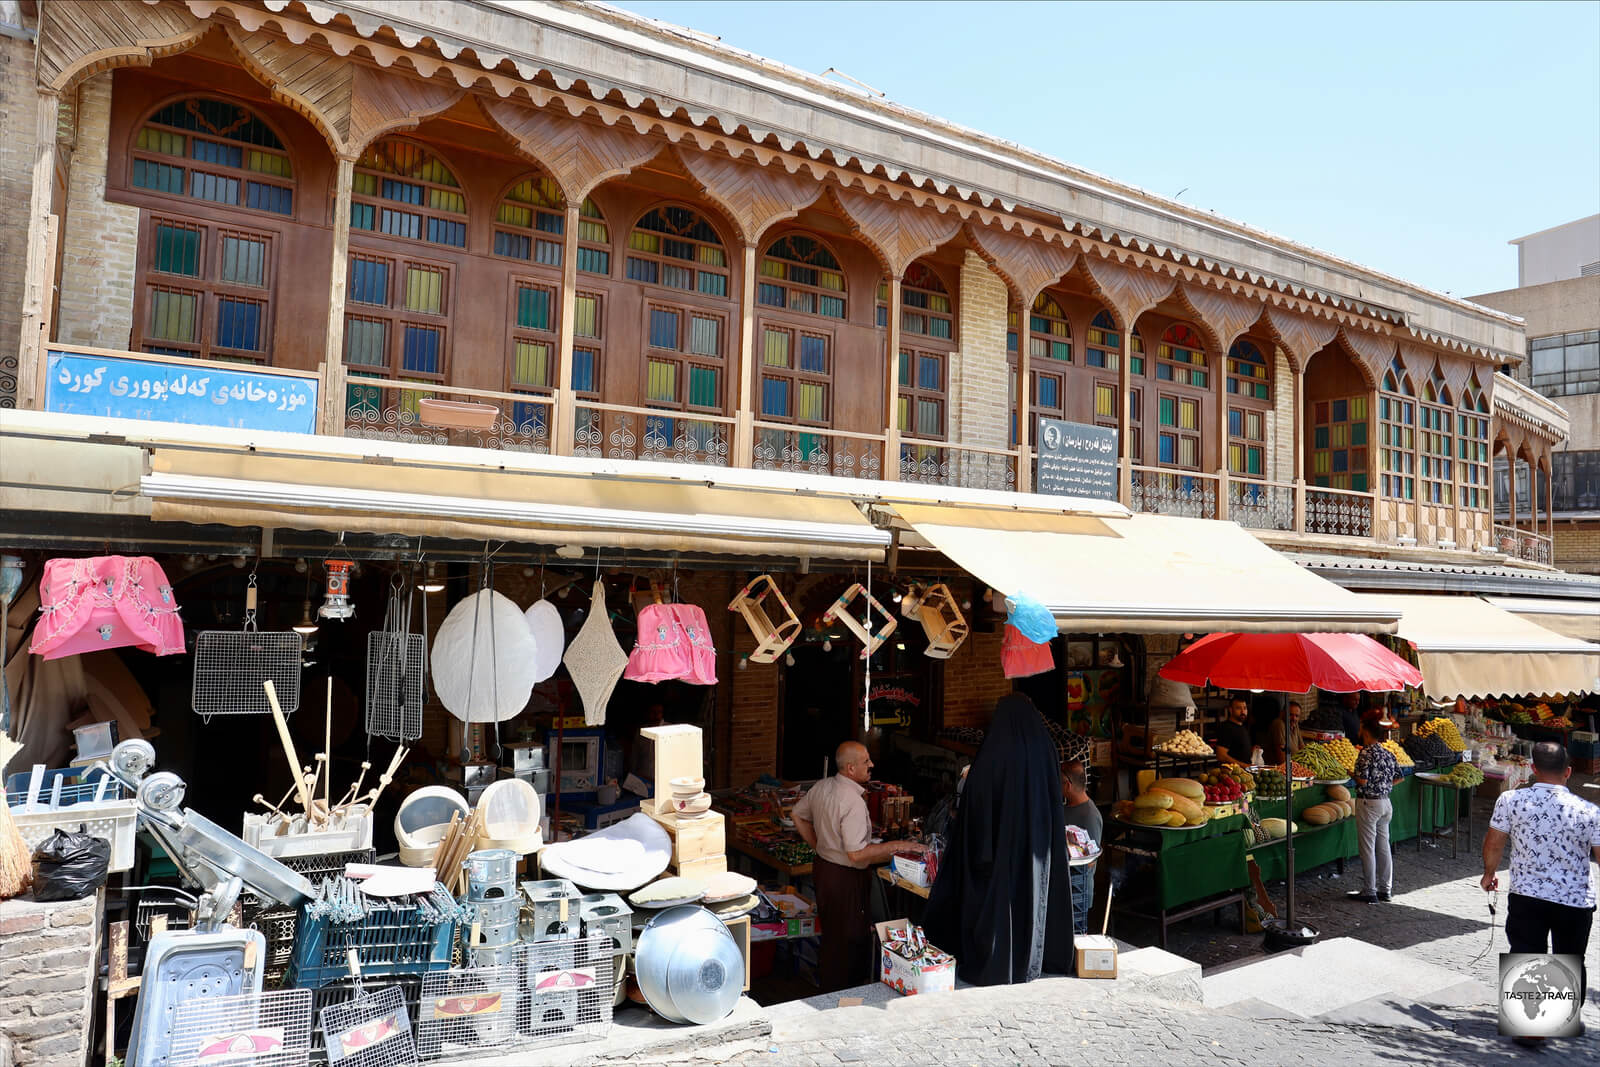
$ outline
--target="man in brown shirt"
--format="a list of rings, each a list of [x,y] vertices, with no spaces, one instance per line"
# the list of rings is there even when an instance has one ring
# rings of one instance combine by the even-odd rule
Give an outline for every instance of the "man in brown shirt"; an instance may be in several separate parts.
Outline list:
[[[871,842],[871,825],[864,794],[874,765],[864,745],[849,740],[838,747],[835,756],[836,774],[817,783],[796,805],[792,813],[797,833],[817,851],[813,869],[821,934],[818,977],[825,993],[866,983],[870,974],[871,928],[867,908],[872,867],[885,862],[897,851],[922,852],[926,846],[908,841]]]

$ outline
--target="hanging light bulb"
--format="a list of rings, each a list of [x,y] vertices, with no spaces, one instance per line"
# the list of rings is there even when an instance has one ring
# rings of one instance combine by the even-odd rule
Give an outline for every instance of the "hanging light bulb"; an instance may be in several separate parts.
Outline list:
[[[317,633],[319,628],[318,624],[312,616],[309,599],[303,601],[302,619],[292,627],[294,631],[304,636],[311,635]]]
[[[742,671],[746,669],[748,665],[748,656],[741,656],[738,662],[737,667],[738,670]]]
[[[304,558],[300,558],[295,561],[294,566],[295,573],[303,574],[307,572],[308,568],[308,564]]]
[[[892,599],[894,603],[899,603],[903,600],[903,595],[899,589],[897,588],[894,593]]]
[[[445,587],[444,580],[439,576],[437,563],[430,562],[426,566],[425,575],[417,584],[418,590],[424,593],[435,593],[443,591]]]
[[[822,647],[825,652],[831,652],[833,647],[831,638],[825,638]]]
[[[794,667],[796,662],[794,655],[790,653],[785,656],[785,665],[789,667]]]

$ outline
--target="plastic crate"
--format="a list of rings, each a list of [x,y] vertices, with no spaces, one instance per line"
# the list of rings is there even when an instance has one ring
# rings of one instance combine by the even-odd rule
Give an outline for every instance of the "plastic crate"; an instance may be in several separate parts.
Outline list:
[[[45,770],[36,800],[46,804],[55,795],[58,808],[93,801],[102,779],[108,780],[102,801],[125,799],[126,795],[121,783],[104,769],[96,767],[70,767]],[[7,776],[5,783],[5,801],[8,806],[15,807],[27,803],[32,771],[20,771]],[[55,781],[62,780],[62,787],[59,794],[54,794]]]
[[[99,803],[81,803],[41,812],[25,812],[11,810],[10,815],[30,853],[57,829],[77,832],[81,826],[84,832],[108,841],[111,845],[109,872],[114,873],[131,869],[134,862],[134,846],[138,817],[135,801],[120,800]]]
[[[299,914],[298,908],[263,902],[252,893],[244,892],[240,898],[242,926],[259,930],[266,937],[266,965],[263,970],[263,986],[268,989],[282,988],[294,955],[294,946]],[[348,863],[372,863],[376,852],[369,849],[313,855],[282,857],[279,861],[317,884],[325,876],[342,873]]]
[[[349,977],[348,951],[355,948],[363,976],[416,975],[449,968],[452,964],[452,947],[459,923],[453,919],[435,924],[422,918],[418,906],[397,897],[372,908],[363,921],[339,924],[324,917],[313,917],[302,907],[297,924],[293,958],[289,967],[288,984],[301,987],[316,987]]]

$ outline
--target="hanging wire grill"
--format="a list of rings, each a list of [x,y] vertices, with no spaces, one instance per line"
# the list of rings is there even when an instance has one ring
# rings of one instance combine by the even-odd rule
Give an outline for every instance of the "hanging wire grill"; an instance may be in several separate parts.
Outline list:
[[[419,1062],[404,995],[400,987],[390,986],[377,991],[358,995],[355,999],[322,1008],[321,1019],[328,1063],[357,1067],[408,1067]]]
[[[513,1043],[519,1039],[518,1026],[520,995],[518,964],[513,962],[500,965],[441,971],[424,976],[418,1024],[418,1051],[423,1060],[462,1055]]]
[[[523,943],[521,961],[523,992],[518,1021],[519,1037],[522,1047],[602,1039],[610,1032],[614,1004],[613,943],[609,936],[595,936],[577,940]]]
[[[244,623],[241,631],[200,631],[195,638],[192,708],[205,719],[215,715],[271,714],[262,683],[271,679],[285,715],[299,707],[303,646],[302,636],[294,631],[258,631],[256,625],[256,578],[253,571],[249,578]]]
[[[369,734],[398,742],[417,740],[421,736],[426,654],[424,634],[410,633],[411,610],[409,589],[413,583],[408,579],[392,585],[384,628],[369,633],[367,642],[366,729]]]
[[[305,1067],[309,1062],[312,1039],[312,991],[296,989],[226,997],[188,1000],[178,1006],[174,1015],[169,1063],[174,1067],[196,1067],[213,1064],[249,1064],[253,1067]]]

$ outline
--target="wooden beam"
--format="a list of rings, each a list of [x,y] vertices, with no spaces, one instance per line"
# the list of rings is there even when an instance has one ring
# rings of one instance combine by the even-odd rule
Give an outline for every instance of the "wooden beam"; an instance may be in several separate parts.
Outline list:
[[[749,468],[753,465],[754,375],[758,362],[755,356],[755,331],[754,326],[757,262],[757,247],[751,240],[743,244],[741,264],[740,331],[737,357],[734,364],[738,385],[732,461],[732,466]]]
[[[1131,369],[1131,357],[1132,322],[1126,320],[1120,332],[1120,354],[1118,375],[1120,400],[1118,412],[1119,432],[1119,501],[1126,507],[1132,507],[1132,459],[1131,436],[1132,432],[1131,409],[1132,404]],[[1019,362],[1023,350],[1020,329],[1022,319],[1019,315]]]
[[[902,283],[899,273],[890,277],[887,332],[887,408],[885,448],[883,467],[884,481],[899,481],[901,477],[898,417],[899,413],[899,373],[902,295]]]
[[[43,404],[44,345],[48,342],[47,323],[54,292],[53,258],[50,252],[49,230],[53,203],[53,186],[57,157],[57,125],[59,98],[56,94],[40,91],[35,99],[35,145],[29,205],[17,382],[19,408],[34,408]]]
[[[581,224],[581,201],[569,195],[565,205],[565,226],[563,240],[562,282],[558,328],[558,363],[560,379],[556,392],[555,415],[550,429],[552,455],[572,455],[576,430],[576,410],[574,384],[575,317],[577,278],[578,235]]]
[[[343,436],[346,400],[344,384],[346,377],[342,358],[349,255],[349,236],[354,157],[345,156],[338,158],[336,175],[332,225],[333,241],[330,262],[330,281],[328,314],[324,358],[329,394],[323,398],[322,433],[333,436]]]

